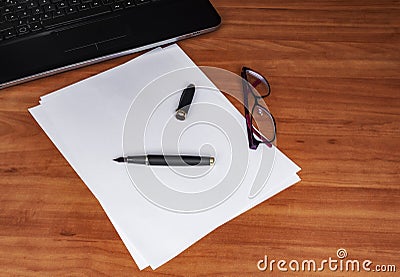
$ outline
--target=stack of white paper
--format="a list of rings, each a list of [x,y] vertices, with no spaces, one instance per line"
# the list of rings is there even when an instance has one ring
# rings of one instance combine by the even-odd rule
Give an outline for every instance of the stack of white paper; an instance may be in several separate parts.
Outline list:
[[[214,86],[200,70],[189,71],[191,76],[176,74],[169,83],[150,83],[155,79],[168,73],[196,66],[176,44],[163,49],[156,49],[120,66],[60,90],[42,97],[39,105],[29,111],[99,201],[140,269],[150,266],[154,269],[170,260],[217,227],[299,181],[296,173],[301,169],[276,148],[261,146],[255,151],[248,149],[244,119],[221,93],[196,92],[195,99],[199,106],[191,107],[189,120],[186,127],[169,119],[166,113],[172,115],[180,95],[170,97],[162,91],[176,91],[192,82],[206,86]],[[117,164],[112,159],[127,153],[138,154],[143,150],[147,153],[157,153],[163,146],[170,152],[177,144],[179,140],[179,150],[185,152],[192,150],[196,154],[209,141],[216,156],[216,164],[212,171],[196,179],[189,179],[171,169]],[[177,191],[188,189],[187,194],[198,195],[216,188],[212,182],[231,176],[228,186],[233,185],[232,193],[213,206],[203,207],[203,202],[190,201],[184,204]],[[258,174],[265,158],[272,154],[274,158],[273,170],[266,176]],[[162,140],[170,141],[180,127],[189,133],[173,139],[175,145],[170,145]],[[262,190],[254,197],[249,197],[250,190],[257,182]],[[213,114],[213,106],[229,114],[210,117],[205,114]],[[234,165],[239,168],[242,163],[246,164],[243,170],[229,170]],[[179,208],[185,205],[194,205],[191,211]],[[207,113],[195,112],[203,108],[209,109]],[[156,187],[164,181],[169,184],[164,187]],[[149,199],[149,194],[153,194],[159,200]],[[139,94],[144,88],[148,88],[149,92]],[[168,199],[169,195],[177,195],[175,199]],[[233,179],[239,171],[241,177]],[[205,123],[196,126],[196,121]],[[171,127],[160,128],[165,124]],[[166,192],[157,194],[158,190]]]

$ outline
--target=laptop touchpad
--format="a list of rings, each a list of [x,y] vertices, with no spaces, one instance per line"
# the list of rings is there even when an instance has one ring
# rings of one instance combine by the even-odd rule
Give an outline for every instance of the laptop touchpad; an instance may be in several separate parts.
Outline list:
[[[126,24],[121,24],[121,21],[119,17],[115,17],[113,18],[99,21],[83,25],[78,26],[61,31],[57,33],[57,36],[64,49],[64,52],[68,52],[81,51],[85,49],[89,51],[93,51],[93,49],[98,49],[98,44],[106,42],[120,39],[126,37],[129,32]]]

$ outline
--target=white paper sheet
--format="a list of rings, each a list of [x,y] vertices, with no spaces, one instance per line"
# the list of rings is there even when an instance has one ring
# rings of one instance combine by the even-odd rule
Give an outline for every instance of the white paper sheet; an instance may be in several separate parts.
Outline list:
[[[300,169],[277,149],[275,167],[263,191],[254,199],[249,199],[248,194],[255,177],[257,168],[250,167],[241,185],[232,197],[213,209],[201,213],[189,214],[176,213],[158,207],[146,200],[134,187],[124,166],[114,163],[111,159],[121,154],[123,123],[132,101],[139,91],[155,78],[173,70],[194,65],[178,46],[174,45],[165,49],[148,54],[114,69],[88,79],[42,99],[43,104],[29,110],[81,178],[99,201],[117,230],[140,269],[148,265],[155,269],[172,258],[217,227],[298,181],[296,172]],[[248,156],[250,164],[258,164],[261,158],[261,151],[249,151]],[[218,98],[214,101],[225,101],[226,109],[234,109],[226,99]]]

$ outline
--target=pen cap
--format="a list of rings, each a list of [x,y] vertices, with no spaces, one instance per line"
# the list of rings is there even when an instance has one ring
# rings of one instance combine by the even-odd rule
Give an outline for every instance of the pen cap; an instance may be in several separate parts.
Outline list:
[[[191,104],[194,96],[195,90],[195,86],[192,84],[191,84],[186,88],[185,88],[181,95],[178,107],[176,110],[176,118],[179,120],[185,120]]]

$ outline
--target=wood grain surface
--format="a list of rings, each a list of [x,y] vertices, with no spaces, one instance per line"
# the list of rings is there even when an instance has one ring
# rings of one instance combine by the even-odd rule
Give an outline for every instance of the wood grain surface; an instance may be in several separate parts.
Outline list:
[[[269,78],[273,91],[267,102],[277,121],[279,148],[302,167],[301,182],[222,226],[155,271],[148,268],[140,272],[98,202],[26,110],[37,104],[40,96],[118,65],[136,56],[128,56],[5,89],[0,92],[0,276],[7,276],[255,276],[288,276],[351,275],[364,276],[367,272],[355,273],[326,270],[317,273],[303,272],[281,272],[276,268],[262,272],[257,269],[257,261],[263,258],[293,260],[337,258],[336,250],[345,248],[350,259],[371,260],[373,270],[375,265],[396,265],[397,274],[400,270],[400,28],[400,1],[344,1],[212,0],[224,22],[218,31],[178,43],[198,65],[216,66],[238,73],[243,64],[256,69]],[[395,273],[369,272],[371,276],[395,276]]]

